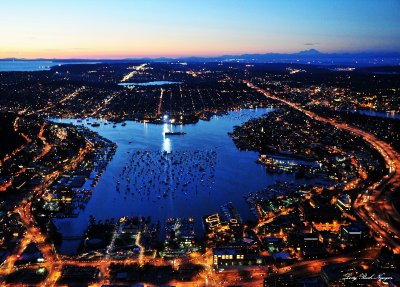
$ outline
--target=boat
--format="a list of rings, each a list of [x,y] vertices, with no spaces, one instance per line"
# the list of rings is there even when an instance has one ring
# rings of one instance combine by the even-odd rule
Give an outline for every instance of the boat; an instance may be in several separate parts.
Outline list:
[[[187,133],[183,132],[165,132],[164,134],[165,136],[172,135],[184,135]]]
[[[98,127],[101,125],[99,123],[95,122],[90,125],[93,127]]]

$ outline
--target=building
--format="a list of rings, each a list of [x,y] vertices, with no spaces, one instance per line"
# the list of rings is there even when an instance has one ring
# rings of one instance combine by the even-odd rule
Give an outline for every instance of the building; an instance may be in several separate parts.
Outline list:
[[[302,219],[308,221],[317,222],[319,223],[332,222],[340,216],[339,210],[334,206],[325,203],[321,200],[317,198],[314,198],[300,204],[299,208],[299,212]]]
[[[278,267],[289,265],[293,263],[294,263],[295,259],[291,257],[289,253],[287,252],[276,252],[272,254],[275,266],[280,266]]]
[[[263,247],[270,252],[278,251],[283,245],[283,241],[282,238],[276,237],[264,237],[262,240]]]
[[[332,264],[326,265],[321,268],[321,278],[326,285],[329,286],[345,286],[345,282],[344,278],[343,278],[350,268],[348,264],[344,263],[341,263],[337,264]]]
[[[367,226],[360,222],[352,222],[350,225],[346,226],[341,226],[341,229],[340,236],[342,240],[343,241],[349,244],[357,245],[358,244],[368,237],[369,231]]]
[[[203,223],[205,224],[205,228],[207,232],[212,231],[216,229],[221,226],[221,220],[218,213],[203,217]]]
[[[338,197],[336,201],[336,205],[339,209],[343,210],[348,211],[351,209],[352,204],[350,196],[347,194],[342,194],[342,195]]]
[[[232,266],[249,266],[262,265],[263,261],[262,256],[257,253],[248,253],[246,249],[236,248],[213,248],[213,262],[214,268],[218,268]]]
[[[393,251],[392,251],[387,248],[382,248],[380,253],[378,257],[373,262],[374,266],[380,270],[385,271],[391,271],[393,272],[400,271],[400,254],[394,254]]]

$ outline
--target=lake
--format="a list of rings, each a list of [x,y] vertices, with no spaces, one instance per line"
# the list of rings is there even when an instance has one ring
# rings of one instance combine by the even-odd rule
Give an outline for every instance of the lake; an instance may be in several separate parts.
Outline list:
[[[256,163],[258,152],[239,151],[227,133],[232,131],[234,126],[269,112],[273,110],[264,108],[229,112],[228,115],[212,117],[210,121],[201,121],[195,125],[173,126],[169,124],[159,125],[127,121],[125,126],[119,124],[114,128],[112,123],[96,119],[79,121],[75,119],[60,119],[52,121],[84,125],[116,143],[118,147],[114,157],[110,162],[94,190],[92,197],[84,210],[76,218],[54,219],[55,223],[64,236],[81,236],[87,227],[90,214],[98,220],[113,218],[117,219],[123,216],[151,216],[153,224],[160,220],[163,225],[166,219],[172,217],[191,217],[195,219],[197,233],[202,233],[201,218],[205,215],[219,212],[222,205],[231,202],[244,220],[255,218],[242,196],[262,189],[278,180],[295,180],[294,176],[289,174],[270,174],[260,165]],[[60,252],[73,253],[80,241],[64,241]],[[185,135],[164,136],[165,131],[185,131]],[[89,123],[95,122],[101,123],[99,127],[92,127]]]
[[[130,82],[122,82],[117,85],[129,87],[132,86],[158,86],[165,85],[178,84],[182,84],[182,82],[178,82],[164,81],[153,81],[149,82],[136,83]]]

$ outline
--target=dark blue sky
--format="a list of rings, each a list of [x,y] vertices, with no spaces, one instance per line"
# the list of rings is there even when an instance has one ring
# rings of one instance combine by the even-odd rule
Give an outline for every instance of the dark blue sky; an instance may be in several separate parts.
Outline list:
[[[2,0],[0,12],[0,58],[9,57],[90,57],[167,56],[208,55],[275,52],[293,52],[313,48],[326,52],[379,51],[400,51],[400,0],[204,0],[121,0],[117,1],[99,0],[34,0]]]

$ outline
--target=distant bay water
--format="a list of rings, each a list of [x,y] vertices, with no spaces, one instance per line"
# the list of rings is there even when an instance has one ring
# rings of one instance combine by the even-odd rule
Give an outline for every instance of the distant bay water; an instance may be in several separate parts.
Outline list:
[[[41,71],[48,70],[53,66],[69,64],[93,64],[98,62],[64,62],[60,61],[42,60],[0,60],[0,72],[12,72],[37,71]]]

